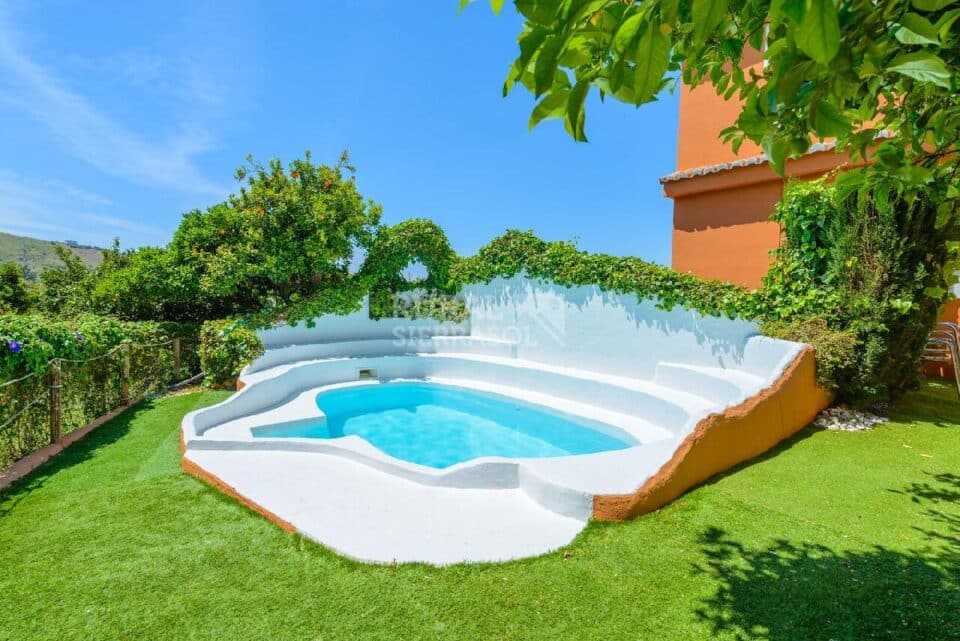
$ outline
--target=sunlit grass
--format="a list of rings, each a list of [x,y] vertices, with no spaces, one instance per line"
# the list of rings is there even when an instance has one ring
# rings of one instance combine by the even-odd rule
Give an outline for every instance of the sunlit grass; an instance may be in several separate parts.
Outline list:
[[[0,498],[0,639],[214,639],[590,639],[941,639],[960,638],[960,404],[948,386],[936,384],[906,398],[892,411],[896,421],[865,433],[804,432],[769,455],[692,492],[661,511],[627,523],[593,524],[567,549],[541,558],[501,565],[461,566],[438,570],[423,566],[370,566],[347,561],[306,540],[283,531],[179,470],[178,429],[183,413],[224,398],[222,391],[182,395],[144,404],[102,428]]]

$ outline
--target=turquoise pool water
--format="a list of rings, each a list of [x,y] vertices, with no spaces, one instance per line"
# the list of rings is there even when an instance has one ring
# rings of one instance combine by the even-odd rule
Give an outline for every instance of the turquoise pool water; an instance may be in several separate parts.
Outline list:
[[[292,426],[274,426],[254,429],[254,437],[336,438],[348,435],[360,436],[379,449],[397,458],[437,468],[484,456],[519,458],[565,456],[626,448],[633,444],[600,430],[597,423],[498,395],[430,383],[402,382],[345,388],[322,393],[317,398],[318,405],[327,417],[326,421]]]

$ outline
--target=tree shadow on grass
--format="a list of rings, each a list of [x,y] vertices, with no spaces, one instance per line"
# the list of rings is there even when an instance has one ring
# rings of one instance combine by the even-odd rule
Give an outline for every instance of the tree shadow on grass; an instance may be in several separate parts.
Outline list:
[[[0,492],[0,518],[13,510],[21,500],[44,485],[53,476],[63,470],[92,459],[98,450],[114,443],[119,440],[129,432],[132,424],[143,413],[152,411],[155,407],[157,399],[146,399],[94,430],[84,437],[47,461],[31,473]]]
[[[905,551],[876,546],[868,550],[840,551],[816,543],[779,540],[767,547],[754,548],[737,541],[719,528],[709,528],[699,540],[706,561],[696,569],[719,585],[714,595],[704,601],[697,611],[698,618],[712,627],[714,635],[745,640],[783,641],[892,639],[925,641],[960,639],[960,514],[954,514],[960,494],[960,476],[941,473],[928,483],[911,485],[901,491],[916,501],[929,504],[925,512],[917,516],[930,526],[915,526],[925,536],[922,549]]]

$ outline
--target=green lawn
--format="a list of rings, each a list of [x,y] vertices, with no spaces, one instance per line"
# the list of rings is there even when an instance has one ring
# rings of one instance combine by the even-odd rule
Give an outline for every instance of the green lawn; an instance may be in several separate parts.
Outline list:
[[[460,566],[439,570],[421,566],[370,566],[347,561],[296,535],[291,536],[178,470],[178,427],[183,413],[224,398],[223,392],[174,396],[143,405],[102,428],[0,498],[0,639],[211,639],[474,639],[769,639],[773,640],[960,639],[960,407],[949,387],[934,384],[906,399],[892,411],[897,421],[863,434],[805,431],[772,454],[692,492],[661,511],[628,523],[592,524],[566,551],[527,561],[491,566]]]

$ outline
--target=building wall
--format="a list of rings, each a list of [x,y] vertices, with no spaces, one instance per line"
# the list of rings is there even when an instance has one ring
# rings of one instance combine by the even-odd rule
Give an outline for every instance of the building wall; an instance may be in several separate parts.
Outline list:
[[[780,227],[769,219],[782,195],[783,186],[780,180],[728,189],[700,193],[675,200],[672,247],[672,263],[675,270],[692,273],[703,278],[724,280],[752,288],[758,287],[771,262],[771,250],[779,246]]]

